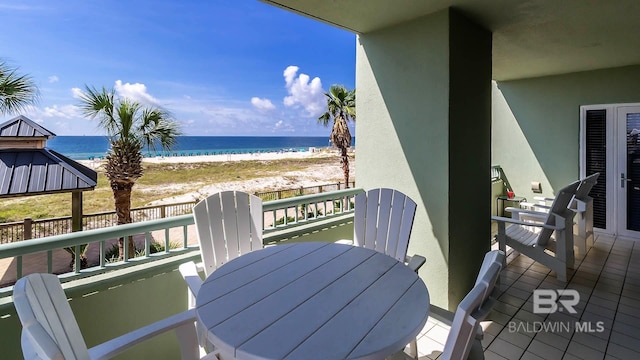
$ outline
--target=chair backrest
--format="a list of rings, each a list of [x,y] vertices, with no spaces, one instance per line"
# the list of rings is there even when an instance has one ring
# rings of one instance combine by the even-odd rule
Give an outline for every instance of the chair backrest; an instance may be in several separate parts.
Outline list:
[[[66,296],[56,275],[35,273],[28,275],[18,280],[14,287],[13,297],[14,305],[23,327],[22,334],[22,346],[25,359],[36,354],[38,358],[47,359],[89,359],[89,353]]]
[[[400,261],[404,261],[406,256],[410,236],[416,209],[416,203],[400,191],[386,188],[379,188],[355,195],[354,224],[354,245],[372,249],[390,256]]]
[[[219,266],[241,255],[263,247],[263,221],[262,200],[257,196],[238,191],[225,191],[211,195],[198,203],[193,209],[194,218],[206,276],[210,274]]]
[[[597,172],[583,179],[581,183],[576,192],[575,197],[578,200],[582,201],[586,201],[588,197],[591,190],[596,183],[600,173]]]
[[[448,360],[456,359],[463,360],[468,357],[479,325],[491,309],[495,300],[490,297],[498,278],[502,266],[496,261],[490,261],[487,269],[483,272],[481,271],[475,285],[460,303],[457,308],[445,345],[441,359]]]
[[[481,305],[483,294],[487,292],[487,286],[483,283],[479,283],[468,293],[458,306],[440,359],[447,360],[463,360],[467,359],[477,330],[478,322],[471,314]]]
[[[505,253],[500,250],[493,250],[486,253],[483,260],[482,264],[477,277],[475,284],[476,285],[482,281],[486,280],[486,277],[489,272],[495,270],[490,267],[495,263],[498,267],[498,275],[502,268],[505,261]]]
[[[578,180],[559,190],[550,208],[544,223],[547,225],[555,225],[555,214],[559,215],[565,218],[572,218],[575,214],[574,212],[568,209],[568,207],[582,181]],[[543,228],[538,236],[537,243],[540,246],[546,246],[554,230]]]

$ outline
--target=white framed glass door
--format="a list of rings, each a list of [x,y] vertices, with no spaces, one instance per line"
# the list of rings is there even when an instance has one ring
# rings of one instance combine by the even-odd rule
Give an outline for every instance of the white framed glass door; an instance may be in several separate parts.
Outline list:
[[[640,106],[618,106],[616,110],[616,146],[616,170],[614,174],[619,178],[616,183],[615,198],[616,202],[615,211],[617,234],[640,239]]]
[[[580,165],[580,176],[584,177],[596,172],[601,174],[590,195],[593,199],[593,224],[600,232],[617,236],[621,236],[640,241],[640,103],[632,104],[614,104],[581,106]]]

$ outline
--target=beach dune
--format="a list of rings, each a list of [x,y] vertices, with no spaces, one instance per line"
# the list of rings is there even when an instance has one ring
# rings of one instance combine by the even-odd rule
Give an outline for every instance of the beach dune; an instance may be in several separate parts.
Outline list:
[[[193,201],[197,201],[217,192],[231,190],[236,190],[251,193],[276,190],[282,190],[323,185],[334,183],[343,182],[343,172],[339,162],[339,155],[337,150],[324,149],[316,152],[307,151],[301,152],[288,151],[278,152],[206,155],[184,156],[154,157],[145,157],[142,162],[151,164],[194,163],[243,161],[269,161],[285,159],[324,158],[335,158],[336,162],[334,166],[311,164],[303,170],[283,172],[275,176],[261,177],[253,179],[227,182],[214,182],[200,186],[196,189],[190,188],[191,184],[171,184],[172,187],[179,187],[186,191],[183,195],[170,197],[155,201],[147,205],[154,205]],[[78,162],[95,169],[101,165],[103,160],[82,160]],[[355,161],[350,161],[350,181],[355,181]],[[145,191],[153,191],[153,189],[145,189]]]

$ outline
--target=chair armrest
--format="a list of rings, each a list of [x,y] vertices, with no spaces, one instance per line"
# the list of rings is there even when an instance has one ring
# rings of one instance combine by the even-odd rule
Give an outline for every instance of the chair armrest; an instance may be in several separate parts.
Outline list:
[[[60,349],[51,337],[47,331],[43,328],[41,324],[37,322],[33,322],[23,328],[21,341],[23,354],[25,359],[39,358],[43,359],[60,360],[64,360],[64,357]]]
[[[529,209],[525,209],[513,207],[508,207],[504,209],[512,213],[523,214],[525,214],[530,216],[539,217],[543,217],[545,218],[549,216],[548,212],[533,210]]]
[[[549,210],[552,206],[537,204],[538,203],[522,202],[519,204],[521,209],[525,209],[529,210],[545,212]]]
[[[585,212],[587,209],[587,203],[592,200],[591,198],[583,200],[578,199],[574,198],[572,202],[569,207],[569,208],[575,212],[580,213]]]
[[[184,263],[179,266],[179,271],[186,283],[190,291],[195,298],[203,282],[202,278],[200,276],[198,268],[196,264],[192,261]]]
[[[123,335],[91,348],[89,352],[91,359],[109,359],[144,341],[170,330],[174,330],[188,333],[187,336],[178,336],[180,340],[189,338],[192,340],[190,344],[185,344],[190,347],[185,353],[193,354],[193,358],[198,358],[199,351],[197,345],[194,322],[196,321],[195,309],[191,309],[164,319]],[[185,351],[183,350],[183,356]]]
[[[353,240],[347,239],[340,239],[342,240],[335,241],[335,243],[340,244],[353,245]]]
[[[534,196],[533,199],[539,201],[549,202],[553,202],[555,199],[555,198],[539,196]]]
[[[406,256],[405,261],[406,262],[408,267],[413,270],[413,271],[418,272],[418,271],[426,261],[426,258],[422,256],[414,254],[413,256]]]
[[[558,230],[563,229],[563,226],[557,226],[549,225],[541,223],[537,223],[527,222],[516,219],[504,217],[494,216],[492,216],[491,219],[498,222],[503,223],[508,223],[512,224],[528,226],[539,227],[552,230]]]
[[[528,202],[520,202],[519,204],[520,208],[527,209],[532,208],[539,205],[540,204]]]
[[[504,210],[511,212],[513,219],[517,219],[522,221],[526,221],[545,222],[549,215],[549,212],[543,212],[529,209],[525,209],[509,207]]]

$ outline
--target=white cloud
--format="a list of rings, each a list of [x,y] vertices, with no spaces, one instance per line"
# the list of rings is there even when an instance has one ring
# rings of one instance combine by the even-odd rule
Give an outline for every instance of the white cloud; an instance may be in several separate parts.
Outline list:
[[[156,106],[159,105],[159,100],[155,98],[147,92],[146,85],[139,83],[124,83],[120,80],[116,80],[114,87],[117,95],[140,103],[144,105],[152,105]],[[77,88],[71,88],[72,96],[77,99],[83,94],[84,94],[84,90]]]
[[[64,105],[62,106],[55,105],[46,107],[42,111],[42,116],[49,117],[65,118],[69,119],[77,117],[81,117],[78,107],[74,105]]]
[[[149,95],[149,90],[144,84],[128,83],[117,80],[114,87],[118,96],[137,96],[135,100],[146,105],[140,99],[151,100],[166,106],[181,124],[183,132],[187,135],[247,135],[284,134],[325,135],[326,129],[318,126],[307,126],[308,119],[302,119],[309,112],[302,102],[294,102],[293,106],[286,108],[267,98],[256,97],[251,99],[251,104],[246,100],[230,98],[208,88],[181,86],[163,86],[162,89],[180,89],[174,93],[156,97]],[[97,121],[85,117],[80,111],[78,98],[84,91],[82,87],[67,89],[66,99],[58,102],[46,103],[32,109],[24,114],[58,135],[104,135],[104,130],[99,127]],[[308,78],[301,78],[297,67],[288,68],[290,97],[303,81],[309,88],[313,82]]]
[[[299,70],[299,67],[291,65],[284,70],[283,74],[287,88],[289,88],[293,82],[294,79],[298,70]]]
[[[75,87],[77,88],[72,88],[71,90],[73,98],[80,99],[84,92],[82,89]]]
[[[275,109],[275,105],[269,100],[265,98],[266,99],[262,99],[257,97],[252,97],[251,100],[251,104],[256,108],[259,110],[270,111],[268,110],[273,110]]]
[[[282,120],[278,120],[274,125],[272,131],[273,133],[290,132],[295,132],[295,128],[290,124],[286,123]]]
[[[114,89],[119,96],[124,97],[143,104],[152,105],[158,105],[159,101],[149,94],[145,85],[140,83],[133,83],[135,84],[125,83],[123,84],[121,80],[116,80]]]
[[[316,77],[310,81],[309,75],[302,73],[296,78],[297,73],[299,69],[297,66],[288,66],[283,73],[286,88],[289,95],[284,98],[283,102],[285,106],[295,108],[301,107],[306,111],[306,115],[310,117],[318,116],[323,112],[326,105],[325,100],[324,92],[320,78]]]
[[[59,78],[55,75],[51,75],[53,76],[48,77],[48,82],[50,83],[54,83],[59,81]]]

